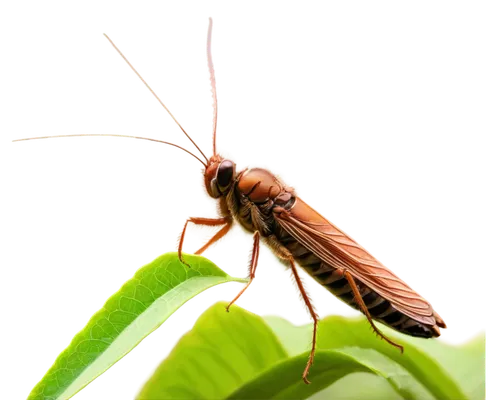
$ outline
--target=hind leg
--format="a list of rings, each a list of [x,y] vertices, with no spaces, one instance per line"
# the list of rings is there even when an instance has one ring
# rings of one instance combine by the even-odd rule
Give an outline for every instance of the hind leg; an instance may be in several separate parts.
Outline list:
[[[345,270],[344,275],[348,282],[353,292],[356,301],[361,310],[365,315],[374,331],[374,332],[384,340],[397,348],[403,353],[404,347],[394,342],[382,333],[375,325],[370,314],[368,309],[365,304],[357,286],[350,272],[346,271]]]

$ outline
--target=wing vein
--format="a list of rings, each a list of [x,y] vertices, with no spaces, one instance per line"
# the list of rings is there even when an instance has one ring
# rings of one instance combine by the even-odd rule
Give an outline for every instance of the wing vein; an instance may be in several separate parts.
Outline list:
[[[348,271],[358,280],[387,300],[399,311],[420,322],[428,324],[434,324],[433,310],[430,304],[404,282],[372,256],[355,241],[316,212],[301,200],[297,198],[293,208],[289,210],[278,209],[275,213],[275,219],[282,228],[325,263],[342,271]]]

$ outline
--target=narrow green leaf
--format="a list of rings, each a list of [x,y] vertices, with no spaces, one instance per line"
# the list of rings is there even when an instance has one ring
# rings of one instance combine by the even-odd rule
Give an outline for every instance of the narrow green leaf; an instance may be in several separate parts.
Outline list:
[[[68,347],[59,355],[54,364],[29,395],[29,399],[68,399],[105,371],[134,348],[137,344],[158,327],[175,311],[188,300],[208,288],[221,283],[233,281],[246,282],[245,280],[230,277],[210,261],[200,256],[184,255],[191,268],[187,267],[178,260],[177,253],[167,253],[142,268],[116,293],[105,303],[104,307],[93,316],[83,330],[75,336]]]

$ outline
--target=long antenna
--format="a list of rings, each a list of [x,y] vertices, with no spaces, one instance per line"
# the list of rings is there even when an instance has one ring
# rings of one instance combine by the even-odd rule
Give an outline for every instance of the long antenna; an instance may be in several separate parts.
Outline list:
[[[158,93],[144,76],[139,71],[125,53],[111,37],[107,32],[102,32],[101,35],[111,46],[115,52],[119,55],[122,60],[129,68],[132,72],[156,101],[161,108],[163,108],[177,128],[181,131],[182,134],[191,145],[196,152],[207,162],[208,158],[203,149],[186,129],[177,119],[174,112],[171,110],[169,105],[162,99]]]
[[[209,69],[211,86],[213,99],[213,155],[216,156],[216,135],[217,121],[218,107],[217,100],[216,85],[214,67],[212,59],[211,51],[211,47],[212,25],[213,25],[212,18],[209,18],[209,23],[207,39],[207,49],[208,67]]]
[[[199,164],[202,168],[206,168],[207,164],[205,160],[201,159],[199,155],[195,153],[188,147],[170,140],[153,136],[145,136],[137,134],[127,133],[103,132],[98,133],[82,132],[67,132],[65,133],[56,133],[47,135],[19,136],[14,138],[9,142],[16,144],[35,142],[43,142],[56,139],[62,140],[65,139],[82,139],[96,137],[101,137],[115,139],[133,140],[139,142],[151,143],[171,147],[179,151],[184,153]]]

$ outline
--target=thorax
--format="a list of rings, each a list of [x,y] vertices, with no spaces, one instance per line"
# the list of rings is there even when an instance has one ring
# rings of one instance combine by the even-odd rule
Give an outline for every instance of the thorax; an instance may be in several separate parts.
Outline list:
[[[265,169],[257,168],[243,170],[238,174],[233,186],[226,197],[226,201],[228,208],[235,219],[248,231],[253,232],[257,230],[264,236],[269,236],[275,229],[275,223],[273,213],[273,208],[277,206],[288,208],[292,207],[295,200],[295,195],[292,188],[287,187],[273,174]]]

